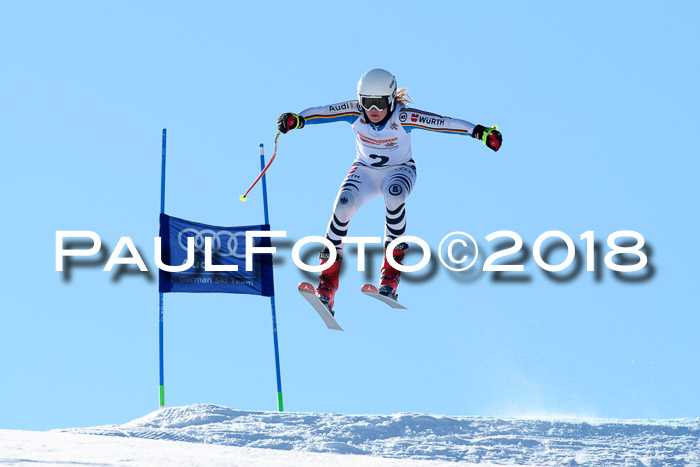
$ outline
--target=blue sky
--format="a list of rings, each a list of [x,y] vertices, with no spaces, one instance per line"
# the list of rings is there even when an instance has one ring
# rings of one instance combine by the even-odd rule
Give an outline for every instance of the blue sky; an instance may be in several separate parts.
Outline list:
[[[0,6],[3,72],[0,76],[0,152],[5,170],[0,190],[6,220],[0,234],[4,255],[0,337],[0,428],[42,429],[125,422],[158,408],[158,296],[152,242],[158,231],[161,130],[168,128],[167,213],[216,226],[262,223],[261,191],[254,191],[245,205],[237,199],[259,172],[258,145],[264,143],[270,156],[279,113],[352,99],[361,73],[377,66],[392,71],[418,108],[487,125],[497,123],[505,136],[502,150],[495,154],[471,138],[415,131],[412,138],[419,180],[407,203],[408,232],[424,239],[435,249],[444,235],[460,229],[475,237],[486,255],[496,251],[484,238],[498,229],[518,232],[526,245],[524,280],[498,281],[487,272],[452,273],[434,261],[429,272],[404,278],[399,294],[408,311],[393,311],[359,293],[362,283],[377,281],[379,262],[375,257],[370,278],[345,266],[335,308],[345,333],[329,332],[295,290],[299,281],[311,279],[291,262],[291,243],[305,236],[324,234],[337,190],[355,155],[350,125],[339,123],[309,127],[280,137],[278,157],[268,176],[272,229],[288,231],[275,270],[283,390],[286,410],[355,413],[417,412],[490,416],[562,415],[631,418],[700,417],[696,247],[699,160],[693,149],[698,119],[697,6],[694,2],[651,3],[561,2],[432,5],[407,1],[398,8],[370,2],[336,5],[308,2],[303,5],[160,2],[143,3],[27,2]],[[215,294],[172,294],[165,297],[166,404],[216,403],[250,411],[277,409],[269,301],[259,297]],[[647,279],[630,283],[604,267],[596,274],[580,270],[565,281],[555,281],[536,266],[530,251],[537,237],[548,230],[562,230],[572,238],[585,265],[583,231],[594,231],[606,254],[605,238],[617,230],[634,230],[644,235],[651,252]],[[148,274],[103,272],[100,260],[73,269],[70,277],[55,271],[55,231],[93,230],[111,251],[122,236],[132,237],[152,271]],[[362,208],[351,223],[351,236],[381,236],[383,229],[383,203],[378,198]]]

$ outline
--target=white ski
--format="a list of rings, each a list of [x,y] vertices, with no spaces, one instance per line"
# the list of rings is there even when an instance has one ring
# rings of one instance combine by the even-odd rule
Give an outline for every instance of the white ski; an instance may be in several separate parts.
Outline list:
[[[367,295],[383,302],[393,308],[398,309],[408,309],[402,305],[397,301],[387,296],[380,294],[375,286],[370,284],[363,285],[361,290],[363,294]]]
[[[315,288],[310,284],[305,282],[301,282],[298,287],[299,292],[319,314],[328,328],[335,330],[343,331],[327,307],[317,296],[315,292]]]

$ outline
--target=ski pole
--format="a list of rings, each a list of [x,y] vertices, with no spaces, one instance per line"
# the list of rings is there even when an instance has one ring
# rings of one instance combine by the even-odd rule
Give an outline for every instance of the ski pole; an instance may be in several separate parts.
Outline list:
[[[239,199],[243,202],[247,201],[247,196],[252,189],[258,182],[269,168],[275,159],[277,150],[277,144],[279,137],[282,132],[278,131],[274,143],[273,154],[270,160],[258,176],[245,193],[245,194],[241,195]]]

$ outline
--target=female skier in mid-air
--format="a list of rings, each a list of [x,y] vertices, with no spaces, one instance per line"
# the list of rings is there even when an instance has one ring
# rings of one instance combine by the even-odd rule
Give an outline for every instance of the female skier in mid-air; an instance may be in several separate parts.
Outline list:
[[[352,167],[341,185],[325,237],[336,247],[336,261],[319,275],[320,281],[315,293],[333,314],[334,297],[339,285],[339,276],[344,244],[341,240],[347,235],[349,222],[357,210],[372,198],[383,194],[386,207],[385,236],[384,249],[393,240],[404,235],[406,228],[405,201],[416,183],[416,169],[411,150],[411,130],[418,129],[471,136],[481,140],[492,150],[499,151],[503,137],[496,127],[488,128],[462,120],[442,116],[405,106],[412,102],[405,89],[397,89],[396,78],[384,69],[372,69],[362,75],[357,88],[358,99],[330,105],[309,108],[299,113],[283,113],[278,119],[278,130],[283,133],[312,124],[344,121],[351,124],[356,136],[357,155]],[[392,252],[385,251],[378,292],[395,300],[401,273],[389,264],[386,257],[390,254],[401,265],[407,245],[401,242]],[[325,249],[320,253],[321,265],[330,258],[329,250]]]

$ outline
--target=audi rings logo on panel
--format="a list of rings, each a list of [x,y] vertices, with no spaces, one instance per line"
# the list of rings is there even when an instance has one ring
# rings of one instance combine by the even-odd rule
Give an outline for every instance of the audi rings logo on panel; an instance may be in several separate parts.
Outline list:
[[[204,253],[205,237],[212,237],[212,253],[224,257],[232,256],[241,259],[245,258],[245,232],[239,232],[233,233],[229,231],[222,230],[217,232],[209,229],[199,231],[192,228],[185,228],[178,233],[178,243],[183,250],[187,251],[187,238],[194,237],[195,252]],[[238,253],[239,237],[241,237],[240,243],[242,244],[242,253]]]

